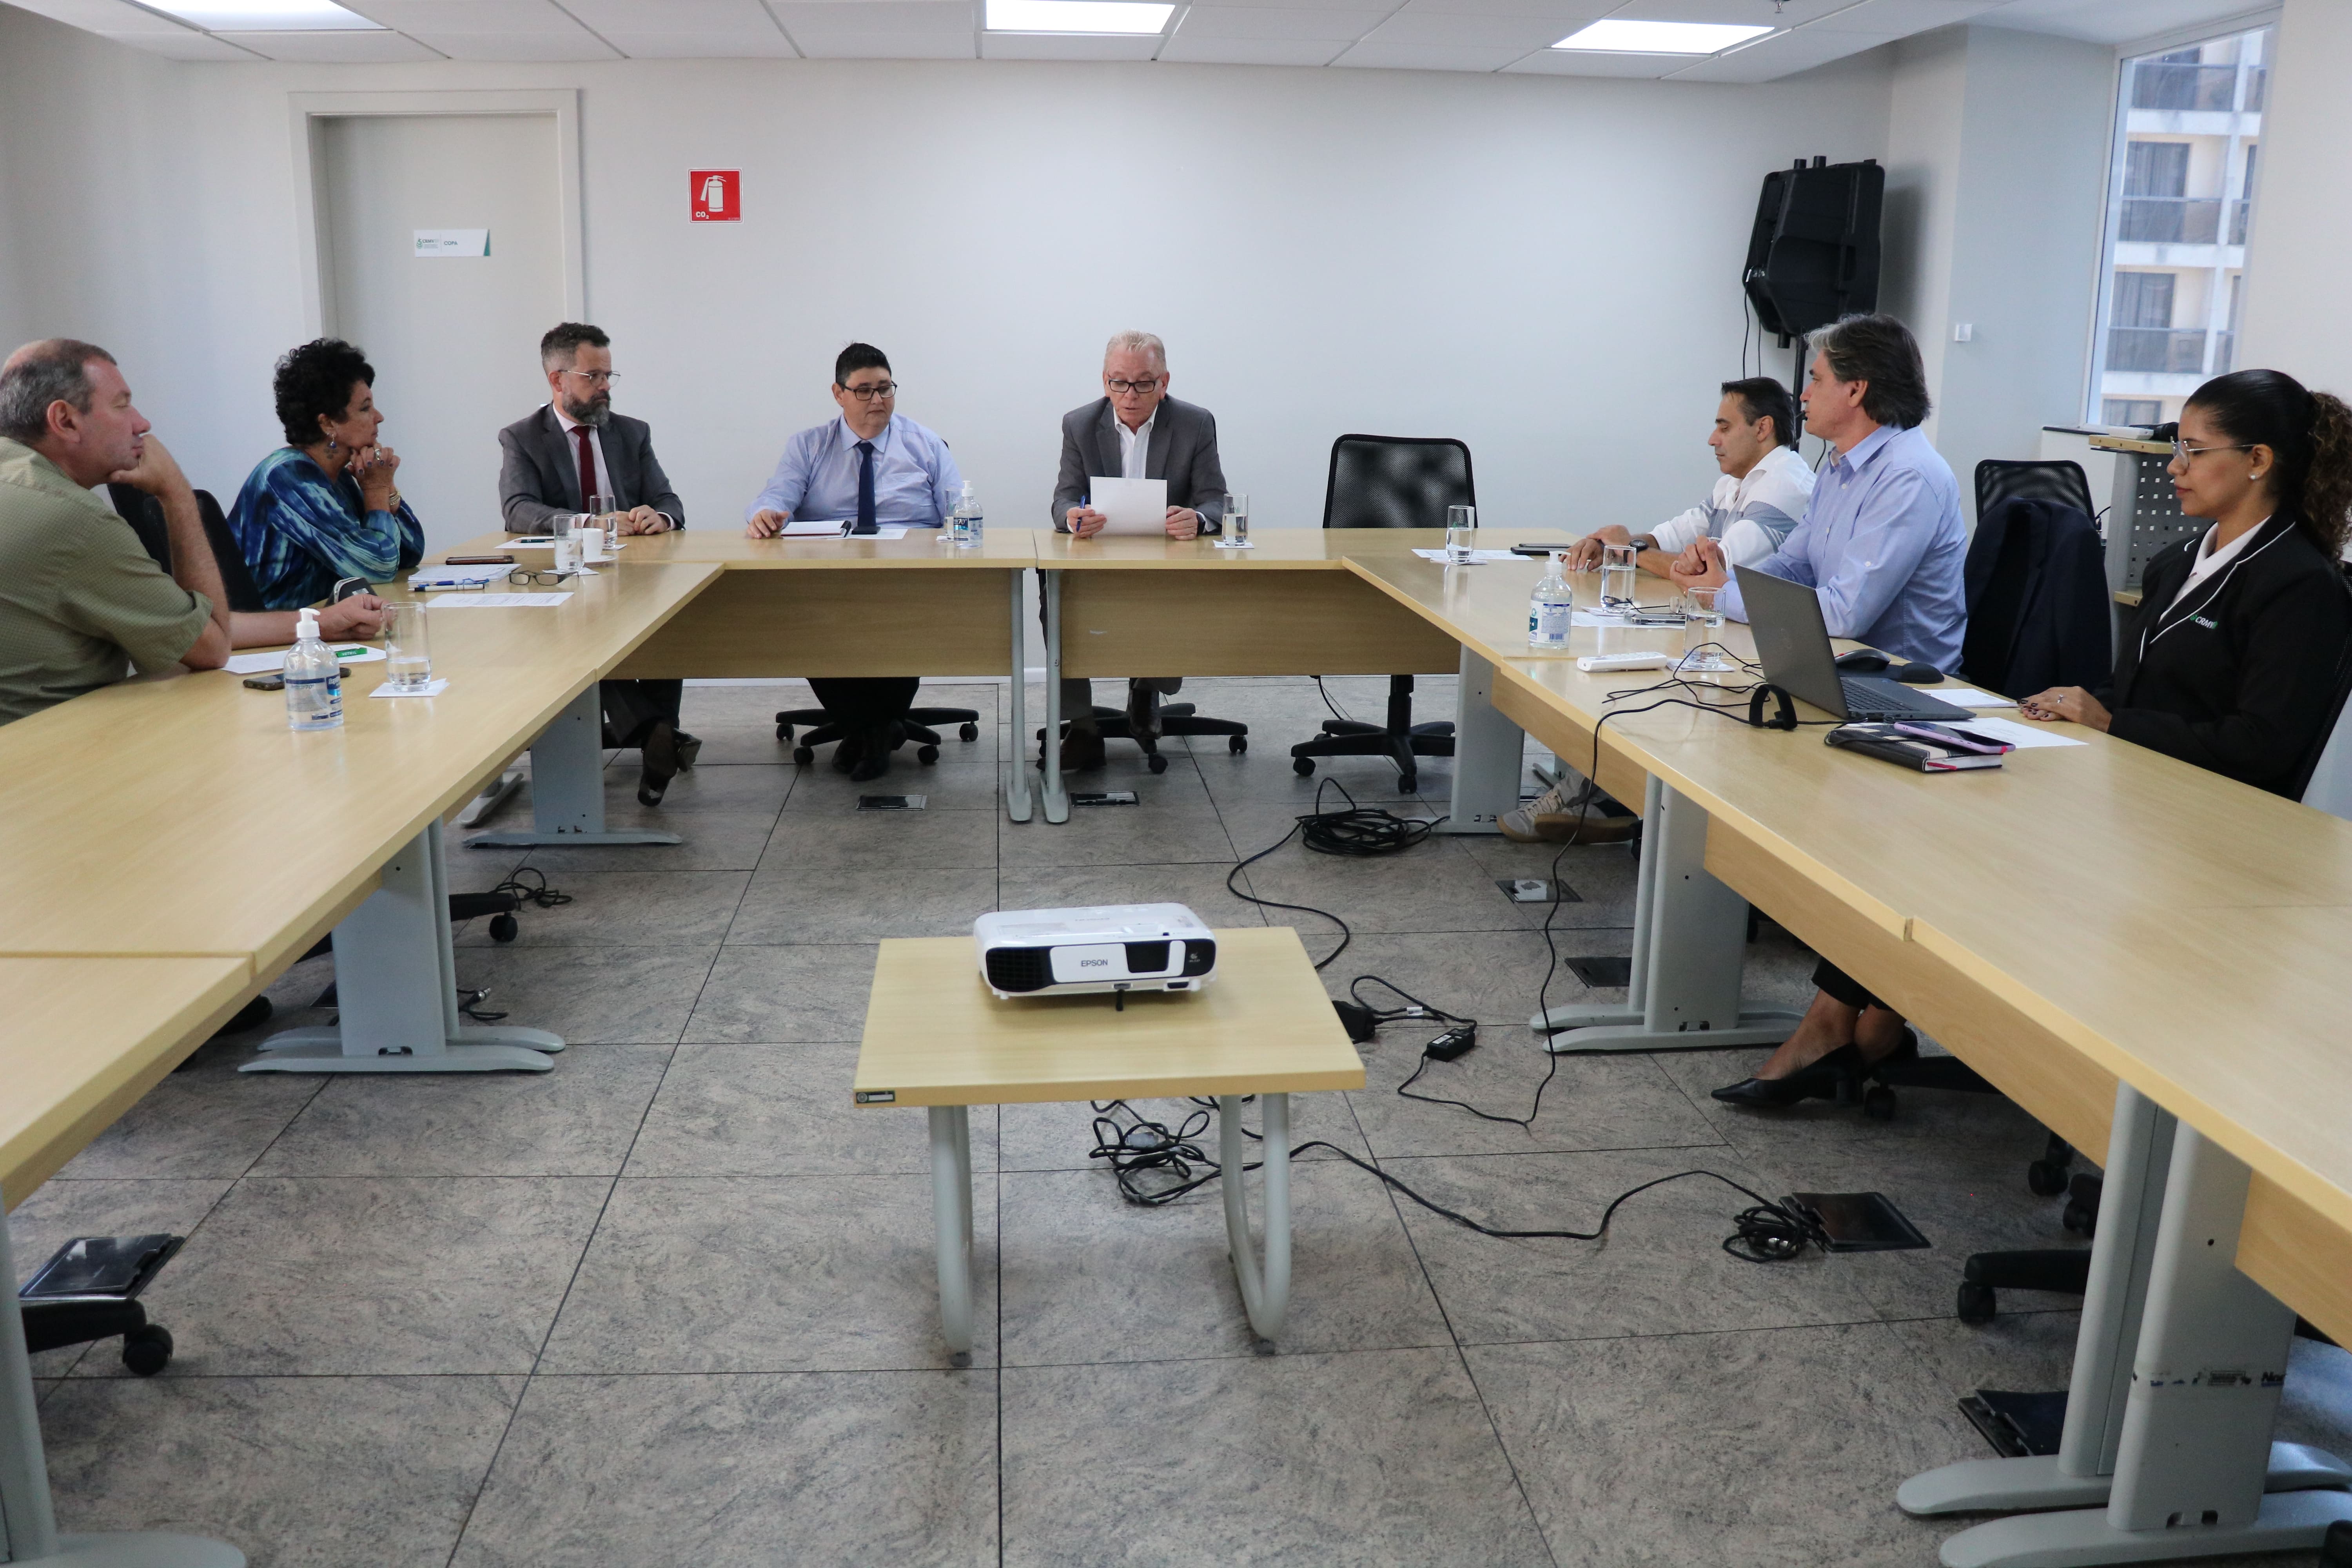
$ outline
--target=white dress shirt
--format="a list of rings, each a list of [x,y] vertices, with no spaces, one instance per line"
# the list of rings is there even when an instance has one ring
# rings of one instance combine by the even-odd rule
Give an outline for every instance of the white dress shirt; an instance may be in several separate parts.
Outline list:
[[[2201,542],[2190,572],[2174,600],[2175,605],[2202,581],[2240,555],[2263,525],[2248,530],[2217,551],[2215,545],[2219,526],[2217,522],[2208,530]]]
[[[1114,424],[1120,445],[1122,479],[1146,479],[1150,443],[1157,414],[1156,406],[1153,415],[1146,419],[1139,427],[1130,430],[1114,411]]]

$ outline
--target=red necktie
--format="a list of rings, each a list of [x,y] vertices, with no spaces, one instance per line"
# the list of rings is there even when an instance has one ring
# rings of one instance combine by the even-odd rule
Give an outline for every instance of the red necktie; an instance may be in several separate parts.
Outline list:
[[[596,470],[589,427],[583,424],[573,426],[576,438],[582,509],[583,512],[594,510],[593,498],[596,491]]]

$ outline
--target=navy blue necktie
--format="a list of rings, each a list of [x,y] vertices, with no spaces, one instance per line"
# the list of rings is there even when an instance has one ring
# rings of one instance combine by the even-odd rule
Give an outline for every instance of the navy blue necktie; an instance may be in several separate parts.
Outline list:
[[[874,447],[873,442],[862,440],[856,443],[856,449],[860,455],[856,524],[857,531],[869,533],[875,531],[877,525],[877,508],[874,467]]]

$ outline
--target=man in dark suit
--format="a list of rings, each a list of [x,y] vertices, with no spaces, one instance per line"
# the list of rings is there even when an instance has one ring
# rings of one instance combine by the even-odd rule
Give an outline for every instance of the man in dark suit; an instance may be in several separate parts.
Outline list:
[[[501,431],[500,501],[509,534],[546,533],[557,516],[589,511],[593,496],[611,496],[623,510],[617,531],[626,535],[656,533],[683,527],[683,508],[652,449],[647,424],[611,413],[612,360],[609,335],[592,324],[564,321],[544,335],[540,348],[551,402]],[[692,765],[700,742],[679,729],[682,680],[604,680],[599,689],[609,744],[641,749],[640,802],[658,805],[677,770]]]
[[[1215,422],[1209,410],[1167,396],[1170,379],[1163,342],[1154,334],[1124,331],[1107,344],[1103,373],[1104,397],[1065,415],[1059,475],[1051,511],[1055,531],[1087,537],[1099,532],[1108,520],[1087,503],[1092,476],[1167,480],[1166,535],[1183,541],[1221,532],[1225,485],[1218,451]],[[1071,725],[1063,744],[1062,765],[1066,772],[1099,767],[1105,759],[1104,743],[1092,714],[1091,682],[1082,679],[1064,679],[1061,707]],[[1131,678],[1127,706],[1132,733],[1140,739],[1156,733],[1153,696],[1181,690],[1181,677]]]

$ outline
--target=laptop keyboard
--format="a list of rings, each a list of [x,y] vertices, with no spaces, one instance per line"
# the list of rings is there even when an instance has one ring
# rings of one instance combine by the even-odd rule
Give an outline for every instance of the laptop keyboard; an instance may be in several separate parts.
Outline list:
[[[1850,718],[1855,721],[1874,721],[1889,718],[1905,718],[1950,720],[1974,717],[1969,710],[1943,701],[1927,693],[1913,691],[1897,683],[1876,679],[1844,677],[1840,681]]]

